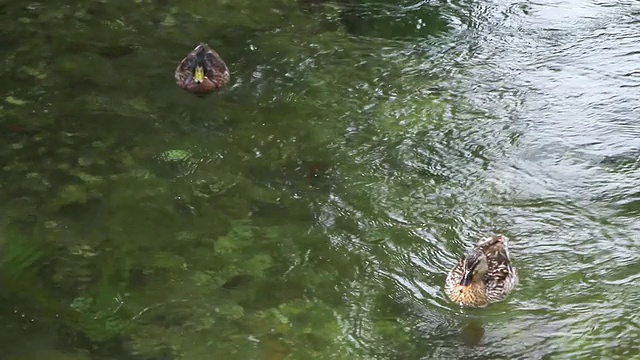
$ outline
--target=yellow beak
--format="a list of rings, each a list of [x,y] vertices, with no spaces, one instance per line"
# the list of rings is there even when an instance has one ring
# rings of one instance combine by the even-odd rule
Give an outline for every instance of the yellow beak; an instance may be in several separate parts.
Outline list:
[[[203,82],[205,77],[204,74],[204,67],[197,65],[194,72],[194,81],[197,83],[201,83]]]

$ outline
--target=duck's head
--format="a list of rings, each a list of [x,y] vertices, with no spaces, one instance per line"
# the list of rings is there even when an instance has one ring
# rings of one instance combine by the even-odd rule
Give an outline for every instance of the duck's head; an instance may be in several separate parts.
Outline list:
[[[472,251],[465,256],[463,263],[463,275],[459,283],[456,288],[457,292],[463,293],[467,291],[474,282],[481,280],[488,270],[488,266],[487,259],[484,253],[480,251]]]
[[[206,59],[206,50],[203,46],[198,49],[196,49],[195,56],[191,70],[193,75],[186,87],[187,90],[193,93],[200,94],[206,94],[212,92],[216,86],[207,76],[208,66]]]
[[[193,71],[193,81],[197,84],[201,84],[207,79],[205,75],[206,67],[206,61],[205,57],[206,51],[202,46],[196,53]]]

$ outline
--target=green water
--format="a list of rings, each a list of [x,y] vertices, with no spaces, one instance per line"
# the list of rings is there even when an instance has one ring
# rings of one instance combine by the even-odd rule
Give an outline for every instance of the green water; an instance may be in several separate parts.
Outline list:
[[[0,172],[0,359],[108,359],[135,360],[210,359],[475,359],[638,358],[640,326],[638,284],[640,268],[640,139],[639,4],[633,0],[606,4],[588,0],[533,3],[500,0],[463,2],[275,0],[253,1],[98,1],[74,4],[55,1],[0,3],[0,139]],[[441,288],[447,271],[460,254],[480,237],[502,232],[511,238],[511,252],[520,275],[519,288],[504,302],[479,310],[462,309],[446,300]],[[207,42],[225,59],[233,77],[226,91],[204,98],[195,97],[174,85],[173,72],[179,61],[199,42]]]

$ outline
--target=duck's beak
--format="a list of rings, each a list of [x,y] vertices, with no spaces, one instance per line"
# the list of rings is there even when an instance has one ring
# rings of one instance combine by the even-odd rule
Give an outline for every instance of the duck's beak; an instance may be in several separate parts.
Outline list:
[[[460,281],[459,286],[463,287],[466,289],[471,284],[473,276],[473,273],[470,271],[465,271],[461,280]]]
[[[195,68],[193,78],[195,82],[199,84],[203,82],[205,77],[204,74],[204,69],[202,66],[198,65]]]
[[[457,286],[455,291],[461,294],[465,293],[469,290],[471,282],[472,276],[473,275],[469,272],[465,272],[462,278]]]

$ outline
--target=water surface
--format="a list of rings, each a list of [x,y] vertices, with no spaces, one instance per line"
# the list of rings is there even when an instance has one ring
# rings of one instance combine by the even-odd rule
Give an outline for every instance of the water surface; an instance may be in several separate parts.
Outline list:
[[[0,241],[0,342],[6,359],[361,359],[632,358],[639,351],[640,195],[640,5],[634,1],[449,2],[273,0],[258,2],[99,2],[75,5],[58,2],[0,4],[0,44],[4,61],[0,73],[0,126],[2,171]],[[447,301],[442,291],[443,280],[456,258],[479,238],[495,232],[508,235],[521,284],[506,301],[481,310],[463,309]],[[202,99],[184,92],[173,83],[173,71],[181,58],[201,40],[221,53],[232,72],[232,82],[224,92]]]

